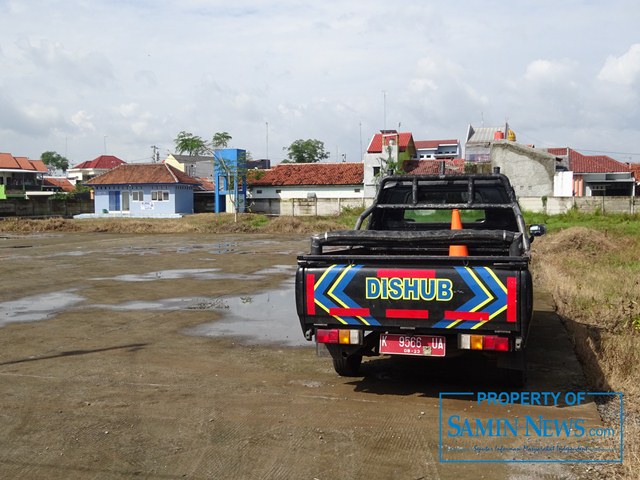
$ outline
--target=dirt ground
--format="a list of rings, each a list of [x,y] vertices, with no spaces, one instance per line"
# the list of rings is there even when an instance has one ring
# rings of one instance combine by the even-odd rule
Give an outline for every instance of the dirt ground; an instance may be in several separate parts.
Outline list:
[[[319,358],[302,337],[292,300],[296,255],[308,249],[306,237],[191,235],[46,234],[24,236],[3,234],[0,238],[1,285],[0,298],[0,478],[73,478],[324,479],[537,478],[582,478],[589,471],[577,464],[443,463],[439,457],[439,392],[500,391],[492,371],[482,365],[378,358],[365,360],[361,377],[341,378],[334,373],[329,358]],[[530,380],[527,391],[563,391],[584,389],[584,379],[563,328],[544,297],[539,297],[530,348]],[[554,418],[584,417],[589,424],[601,425],[593,402],[579,407],[553,408]],[[474,407],[472,400],[458,399],[447,405],[465,411]]]

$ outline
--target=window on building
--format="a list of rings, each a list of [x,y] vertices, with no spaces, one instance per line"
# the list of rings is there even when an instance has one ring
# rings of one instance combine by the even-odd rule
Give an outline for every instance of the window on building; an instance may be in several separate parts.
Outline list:
[[[132,201],[141,202],[143,201],[144,195],[143,191],[132,191],[131,194],[132,197]]]
[[[155,190],[157,191],[151,191],[151,200],[154,201],[168,201],[169,199],[169,191]]]
[[[374,166],[373,169],[373,173],[374,177],[379,176],[380,174],[381,167],[378,166]]]

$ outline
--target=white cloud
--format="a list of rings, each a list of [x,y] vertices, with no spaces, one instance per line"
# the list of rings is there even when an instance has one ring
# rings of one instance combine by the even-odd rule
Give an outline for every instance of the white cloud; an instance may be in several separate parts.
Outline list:
[[[81,110],[74,113],[71,117],[71,122],[82,130],[94,131],[97,129],[92,121],[93,116],[82,110]]]
[[[628,51],[619,57],[609,56],[606,60],[604,65],[598,75],[598,79],[604,81],[627,86],[635,84],[640,77],[640,44],[636,43],[631,46]]]
[[[171,149],[174,136],[182,129],[208,138],[216,131],[229,131],[235,146],[248,149],[259,157],[266,153],[265,122],[269,122],[269,152],[275,162],[282,158],[282,148],[297,138],[317,138],[354,161],[360,156],[360,130],[365,143],[384,123],[414,132],[416,138],[463,138],[468,123],[502,123],[506,117],[522,139],[528,131],[563,145],[594,138],[591,149],[638,150],[638,79],[640,75],[640,53],[635,24],[640,14],[640,3],[618,0],[600,4],[583,0],[561,3],[544,0],[525,5],[513,4],[507,9],[497,0],[477,4],[461,1],[407,0],[398,8],[382,0],[363,2],[313,2],[239,0],[231,3],[220,0],[120,1],[86,0],[0,2],[0,128],[3,134],[0,150],[31,156],[69,144],[71,161],[90,159],[104,152],[104,136],[108,136],[108,151],[125,159],[148,158],[150,145],[158,145],[163,152]],[[611,128],[616,127],[616,145],[603,145],[600,133]]]
[[[560,61],[539,59],[530,63],[527,67],[523,79],[528,85],[538,87],[543,87],[551,85],[561,85],[570,86],[575,84],[572,80],[574,65],[569,61]]]

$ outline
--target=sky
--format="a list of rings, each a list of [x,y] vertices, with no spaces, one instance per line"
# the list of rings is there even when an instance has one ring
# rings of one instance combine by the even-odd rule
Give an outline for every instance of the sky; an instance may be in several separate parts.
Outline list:
[[[384,128],[412,132],[415,140],[458,139],[464,144],[469,123],[476,127],[509,124],[520,143],[544,147],[571,147],[585,154],[607,154],[621,161],[640,162],[640,3],[635,0],[437,1],[326,0],[322,2],[229,0],[0,0],[0,151],[37,160],[44,151],[55,151],[68,158],[72,165],[107,154],[135,163],[150,162],[155,145],[162,159],[174,151],[174,139],[182,130],[209,140],[217,132],[228,132],[232,137],[229,147],[247,149],[254,159],[269,157],[274,165],[286,157],[286,148],[297,139],[320,139],[332,161],[359,162],[373,134]]]

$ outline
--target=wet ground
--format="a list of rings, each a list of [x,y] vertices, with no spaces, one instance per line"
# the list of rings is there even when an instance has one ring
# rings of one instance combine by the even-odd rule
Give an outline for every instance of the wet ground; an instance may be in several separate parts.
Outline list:
[[[439,445],[440,392],[496,391],[503,388],[487,363],[376,358],[365,361],[361,378],[337,378],[328,359],[315,357],[315,349],[304,341],[294,312],[293,285],[296,255],[308,250],[307,238],[256,236],[63,234],[1,237],[0,347],[0,478],[306,478],[311,479],[464,478],[581,478],[585,470],[575,464],[487,463],[444,463]],[[539,297],[530,353],[531,374],[527,390],[564,391],[584,389],[584,381],[570,344],[546,298]],[[533,413],[559,419],[581,417],[590,425],[601,425],[593,401],[577,407],[514,407],[521,416]],[[468,398],[444,398],[443,410],[464,412],[476,408],[480,417],[494,415]]]

